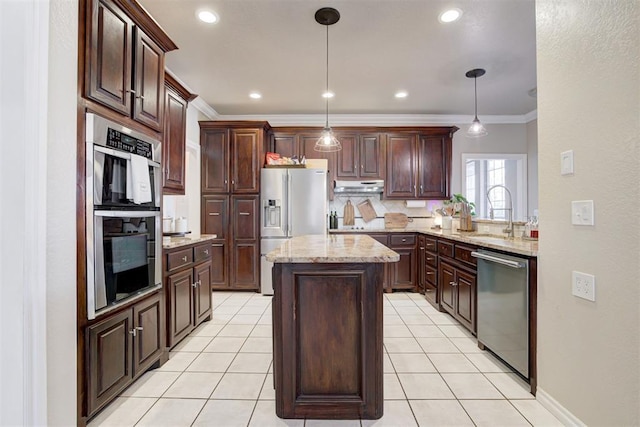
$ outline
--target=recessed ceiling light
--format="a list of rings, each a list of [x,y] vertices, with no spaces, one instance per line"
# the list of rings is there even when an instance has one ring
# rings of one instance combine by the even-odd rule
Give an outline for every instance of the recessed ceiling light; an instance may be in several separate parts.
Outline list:
[[[395,94],[396,99],[397,98],[406,98],[408,95],[409,94],[405,91],[400,91]]]
[[[441,13],[438,18],[440,22],[444,23],[448,23],[453,22],[457,20],[462,16],[462,12],[461,10],[456,8],[452,8]]]
[[[255,99],[259,99],[263,96],[259,93],[257,92],[252,92],[249,94],[250,98]]]
[[[322,94],[322,97],[325,98],[333,98],[335,96],[334,93],[329,91],[330,92],[326,92]]]
[[[218,17],[214,12],[208,10],[204,10],[199,12],[198,11],[197,17],[202,21],[206,23],[214,23],[218,22],[219,18]]]

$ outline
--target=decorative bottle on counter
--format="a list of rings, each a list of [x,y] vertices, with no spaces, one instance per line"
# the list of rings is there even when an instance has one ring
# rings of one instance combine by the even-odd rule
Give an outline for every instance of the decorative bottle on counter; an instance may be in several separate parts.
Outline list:
[[[338,227],[338,222],[337,213],[334,211],[332,211],[330,217],[330,223],[329,225],[330,229],[337,229]]]

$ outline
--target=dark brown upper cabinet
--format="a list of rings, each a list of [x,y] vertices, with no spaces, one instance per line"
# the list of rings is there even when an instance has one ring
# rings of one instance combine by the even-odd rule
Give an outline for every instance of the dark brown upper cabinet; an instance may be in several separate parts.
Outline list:
[[[164,107],[164,53],[178,48],[136,1],[120,0],[89,0],[87,8],[85,66],[85,97],[92,100],[140,123],[158,132],[162,131]]]
[[[188,103],[197,96],[192,94],[170,75],[165,73],[165,109],[162,153],[163,161],[163,194],[185,194],[185,169],[186,147],[186,122]]]
[[[390,199],[448,199],[450,195],[452,136],[458,127],[431,127],[421,129],[416,132],[388,133],[386,143],[386,169],[385,198]]]
[[[336,135],[342,146],[342,150],[337,153],[336,177],[349,179],[353,178],[370,179],[384,179],[384,159],[382,147],[383,134],[375,133],[367,134],[340,132]]]

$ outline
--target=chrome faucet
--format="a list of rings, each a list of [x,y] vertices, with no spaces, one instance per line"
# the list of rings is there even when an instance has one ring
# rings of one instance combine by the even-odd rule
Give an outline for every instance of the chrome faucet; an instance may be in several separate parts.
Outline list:
[[[508,211],[508,223],[507,227],[502,231],[508,234],[508,237],[514,237],[513,214],[513,209],[512,196],[508,188],[503,185],[494,185],[488,189],[486,194],[487,198],[490,208],[490,217],[493,221],[494,217],[494,211],[501,210]],[[505,189],[509,196],[509,208],[493,208],[490,197],[490,192],[497,187],[500,187]]]

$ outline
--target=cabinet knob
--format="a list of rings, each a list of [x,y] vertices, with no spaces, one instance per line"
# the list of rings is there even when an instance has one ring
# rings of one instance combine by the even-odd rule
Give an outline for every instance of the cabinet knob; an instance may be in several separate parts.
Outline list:
[[[448,283],[452,286],[458,286],[458,284],[452,281]]]
[[[420,187],[420,191],[422,194],[423,190],[423,186],[421,183]]]
[[[183,256],[185,257],[182,257],[182,261],[185,262],[187,262],[187,256]]]
[[[424,250],[425,249],[422,245],[420,248],[420,250]]]
[[[206,255],[209,255],[209,250],[207,249],[205,249],[204,252]]]
[[[425,273],[428,275],[434,275],[434,272],[428,271],[430,272]]]
[[[406,242],[406,239],[404,238],[403,237],[402,242]]]
[[[195,282],[190,285],[194,288],[196,288],[198,286],[197,282]]]
[[[228,180],[225,179],[224,182],[225,186],[226,185],[228,184]]]
[[[232,185],[235,185],[235,180],[233,180],[231,181]]]
[[[431,257],[427,257],[426,259],[427,261],[431,261],[435,259]]]
[[[138,326],[134,328],[136,329],[134,330],[143,331],[144,328],[142,326]]]
[[[131,335],[135,337],[137,332],[138,331],[134,328],[135,329],[131,329],[129,332]]]

